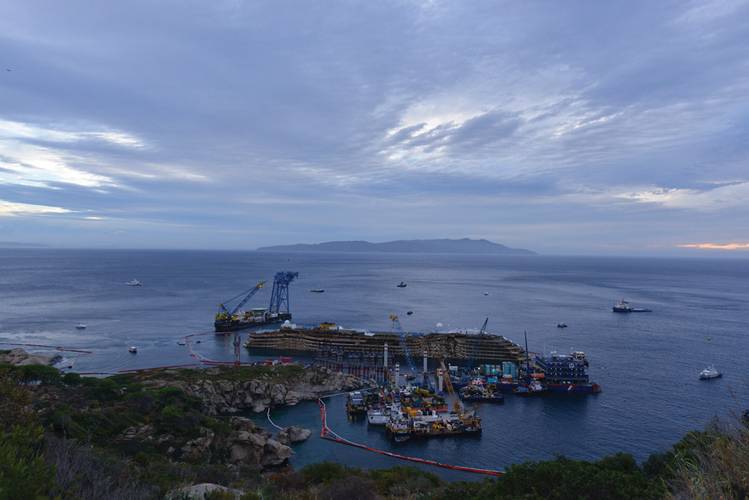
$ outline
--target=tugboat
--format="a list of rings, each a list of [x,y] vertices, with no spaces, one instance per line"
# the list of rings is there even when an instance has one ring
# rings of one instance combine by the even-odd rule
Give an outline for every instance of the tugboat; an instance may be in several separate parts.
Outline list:
[[[653,312],[649,309],[641,308],[636,308],[632,306],[629,302],[623,300],[619,300],[612,308],[613,312],[620,313],[624,313],[647,312]]]
[[[399,288],[403,288],[407,287],[407,284],[405,282],[401,281],[397,286]]]
[[[346,405],[347,414],[351,418],[362,416],[366,414],[367,410],[363,395],[360,391],[354,391],[349,393]]]
[[[711,365],[700,372],[699,377],[700,380],[707,380],[714,379],[723,377],[721,372],[720,372]]]

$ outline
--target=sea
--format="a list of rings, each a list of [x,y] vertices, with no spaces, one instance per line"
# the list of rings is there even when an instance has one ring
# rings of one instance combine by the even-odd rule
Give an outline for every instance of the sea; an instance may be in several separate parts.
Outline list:
[[[642,461],[653,453],[665,451],[687,432],[705,428],[714,418],[733,422],[749,403],[749,259],[375,254],[288,254],[247,251],[179,251],[0,249],[0,350],[23,344],[30,351],[49,354],[51,345],[84,350],[92,354],[64,352],[64,365],[83,373],[109,373],[149,367],[195,363],[186,347],[178,344],[187,334],[204,334],[193,347],[200,358],[233,360],[231,339],[210,334],[218,304],[266,279],[269,286],[276,271],[297,271],[300,277],[291,285],[290,304],[295,323],[311,325],[326,321],[353,328],[389,332],[391,312],[399,315],[404,329],[413,332],[461,330],[477,331],[488,317],[488,331],[522,343],[526,331],[531,352],[583,350],[589,359],[591,380],[603,386],[600,395],[560,395],[535,398],[507,397],[504,405],[480,405],[477,411],[484,421],[481,438],[447,438],[401,443],[390,443],[381,429],[346,420],[343,397],[328,399],[329,426],[341,436],[377,448],[456,465],[500,470],[517,463],[565,457],[592,460],[623,451]],[[271,412],[277,425],[300,425],[314,431],[310,440],[294,446],[293,466],[328,460],[369,469],[404,464],[388,457],[320,439],[318,404],[309,402]],[[614,314],[610,307],[621,298],[651,313]],[[445,479],[476,479],[473,475],[420,465]],[[699,371],[712,364],[725,375],[713,381],[698,381]],[[268,285],[247,304],[253,307],[267,306],[271,294]],[[266,359],[243,350],[243,361]],[[125,286],[130,279],[141,280],[143,287]],[[264,415],[257,415],[258,423],[272,428]],[[128,353],[128,346],[137,346],[137,354]],[[309,293],[320,287],[325,293]],[[402,280],[408,287],[395,287]]]

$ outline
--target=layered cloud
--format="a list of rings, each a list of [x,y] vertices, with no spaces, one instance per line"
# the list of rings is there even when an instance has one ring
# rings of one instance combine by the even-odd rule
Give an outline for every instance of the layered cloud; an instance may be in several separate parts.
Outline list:
[[[97,223],[65,228],[76,239],[95,246],[104,233],[92,233],[94,225],[113,239],[122,230],[127,244],[203,246],[206,228],[219,234],[210,244],[229,247],[356,237],[375,239],[415,236],[484,236],[520,246],[570,252],[602,249],[672,248],[684,241],[743,241],[749,215],[749,68],[745,40],[749,38],[749,7],[745,1],[635,2],[626,5],[541,2],[335,2],[318,5],[294,2],[153,3],[139,0],[95,9],[89,1],[0,4],[0,197],[13,203],[63,208]],[[39,220],[70,221],[75,215],[50,212],[18,230],[33,240],[53,239],[48,225],[35,227]]]
[[[4,200],[0,200],[0,217],[17,216],[27,216],[51,214],[66,214],[71,211],[61,207],[8,202]]]

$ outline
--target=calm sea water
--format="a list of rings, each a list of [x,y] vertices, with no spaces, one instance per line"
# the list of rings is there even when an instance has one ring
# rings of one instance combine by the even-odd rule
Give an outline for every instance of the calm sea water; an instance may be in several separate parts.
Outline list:
[[[604,387],[601,395],[584,397],[507,398],[504,406],[480,406],[485,428],[481,439],[447,439],[391,445],[380,431],[346,421],[341,397],[330,401],[330,424],[338,433],[358,441],[455,464],[497,468],[521,461],[552,458],[557,454],[590,460],[621,450],[643,459],[653,452],[665,450],[687,431],[704,427],[714,416],[730,417],[749,405],[749,260],[413,255],[290,255],[243,252],[1,250],[0,255],[0,342],[51,344],[90,349],[96,354],[71,359],[77,371],[110,371],[193,361],[177,342],[184,334],[210,331],[217,303],[263,279],[270,280],[277,269],[299,271],[300,278],[292,287],[292,309],[296,322],[312,324],[331,320],[347,327],[389,330],[388,314],[399,312],[406,330],[432,330],[438,322],[449,328],[479,328],[488,315],[490,330],[520,342],[527,329],[531,351],[584,350],[590,359],[592,379]],[[390,459],[313,438],[296,447],[295,465],[327,459],[364,467],[394,466]],[[317,405],[311,403],[273,413],[277,422],[319,429]],[[232,355],[229,340],[207,336],[197,347],[205,357],[229,360]],[[618,315],[611,312],[611,304],[622,297],[655,311],[649,314]],[[721,380],[700,382],[696,374],[710,363],[725,373]],[[255,297],[250,305],[268,305],[269,287]],[[143,281],[143,288],[123,286],[132,277]],[[468,478],[461,474],[432,470],[444,476]],[[137,356],[126,352],[130,344],[140,348]],[[404,290],[394,287],[401,279],[409,284]],[[308,293],[311,288],[325,288],[325,294]],[[565,330],[555,328],[560,320],[570,325]],[[88,326],[84,331],[74,329],[80,321]]]

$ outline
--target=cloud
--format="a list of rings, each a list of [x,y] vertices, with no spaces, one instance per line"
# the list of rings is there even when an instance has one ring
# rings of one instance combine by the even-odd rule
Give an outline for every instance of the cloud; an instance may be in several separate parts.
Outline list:
[[[8,120],[0,120],[0,184],[15,184],[34,187],[48,188],[58,184],[70,184],[90,188],[97,188],[116,185],[115,180],[108,176],[94,173],[78,166],[89,161],[84,151],[70,151],[70,145],[87,141],[102,142],[120,147],[137,148],[143,147],[143,143],[131,135],[119,132],[106,131],[102,132],[61,129]]]
[[[732,243],[700,243],[680,244],[676,247],[683,248],[699,249],[716,250],[725,250],[729,251],[740,250],[749,250],[749,243],[739,243],[736,242]]]
[[[138,233],[141,221],[184,227],[179,245],[204,240],[204,227],[215,228],[217,245],[246,247],[251,239],[270,238],[260,242],[366,237],[383,240],[428,226],[432,237],[459,227],[474,235],[508,229],[507,237],[532,235],[520,226],[539,229],[538,239],[549,237],[552,226],[581,250],[605,238],[616,248],[642,244],[674,227],[675,214],[689,213],[695,241],[727,241],[749,211],[746,172],[749,155],[749,63],[746,58],[747,2],[634,2],[625,6],[602,2],[591,5],[520,2],[338,2],[316,5],[281,1],[190,3],[179,7],[139,0],[92,9],[90,0],[0,4],[0,60],[14,71],[0,73],[0,198],[94,214],[108,222],[84,225],[83,231],[130,219],[128,243],[150,244],[162,238],[158,231]],[[19,228],[51,240],[49,225]],[[102,234],[80,232],[78,242],[93,244]],[[638,220],[626,231],[618,231],[625,220]]]
[[[63,214],[70,213],[71,211],[61,207],[48,206],[44,205],[38,205],[23,203],[16,203],[7,201],[0,199],[0,217],[21,216],[29,216],[53,214]]]
[[[749,208],[749,181],[740,181],[705,189],[673,188],[652,187],[639,190],[618,192],[612,195],[616,198],[642,203],[650,203],[672,208],[713,211],[731,208]]]

